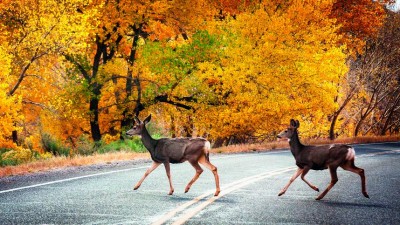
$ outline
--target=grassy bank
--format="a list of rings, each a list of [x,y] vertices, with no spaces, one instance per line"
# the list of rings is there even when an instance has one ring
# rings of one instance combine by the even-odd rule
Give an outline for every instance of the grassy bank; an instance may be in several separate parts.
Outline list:
[[[120,161],[139,159],[150,159],[150,155],[147,153],[138,153],[125,150],[115,151],[111,151],[101,154],[97,153],[93,155],[84,156],[80,155],[76,155],[72,157],[61,156],[53,157],[48,159],[35,161],[20,165],[0,167],[0,177],[19,175],[60,168],[75,166],[80,166],[104,163],[110,163]],[[279,149],[288,149],[288,141],[275,141],[273,142],[269,142],[254,144],[248,144],[234,145],[218,148],[214,148],[210,151],[215,154],[224,153],[235,153],[261,151],[269,151]],[[400,140],[400,136],[387,136],[383,137],[367,137],[347,138],[343,138],[333,141],[326,139],[310,139],[302,141],[305,144],[313,144],[317,145],[328,144],[339,144],[337,143],[348,144],[373,143],[378,142],[392,142]]]

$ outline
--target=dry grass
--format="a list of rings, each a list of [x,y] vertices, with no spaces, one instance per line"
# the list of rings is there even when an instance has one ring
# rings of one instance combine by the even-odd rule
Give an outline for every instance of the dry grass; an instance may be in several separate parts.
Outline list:
[[[50,159],[37,161],[19,165],[15,166],[8,166],[0,168],[0,177],[10,176],[15,175],[19,175],[36,172],[49,170],[58,168],[62,168],[74,166],[80,166],[96,164],[103,163],[110,163],[118,161],[137,159],[146,159],[150,158],[149,154],[145,153],[140,153],[126,152],[120,151],[122,152],[117,152],[101,154],[97,154],[90,156],[86,156],[64,157],[54,157]]]
[[[54,157],[50,159],[33,162],[16,166],[8,166],[0,168],[0,177],[10,176],[50,170],[52,169],[69,167],[74,166],[80,166],[104,163],[110,163],[120,161],[138,159],[149,159],[150,155],[147,153],[137,153],[120,151],[122,152],[115,152],[103,154],[97,154],[90,156],[76,156],[71,158],[67,157]],[[286,149],[289,147],[287,141],[275,141],[273,142],[268,142],[256,144],[250,144],[234,145],[212,149],[211,153],[238,153],[243,152],[266,151],[270,151],[276,149]],[[367,137],[347,138],[343,138],[333,141],[326,139],[311,139],[303,140],[304,144],[322,145],[325,144],[339,143],[346,144],[370,143],[381,142],[392,142],[400,140],[400,136],[386,136],[382,137]]]

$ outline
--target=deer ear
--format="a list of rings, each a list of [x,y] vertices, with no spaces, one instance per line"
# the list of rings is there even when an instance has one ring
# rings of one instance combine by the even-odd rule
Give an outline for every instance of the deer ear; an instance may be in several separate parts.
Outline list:
[[[297,126],[296,121],[293,119],[291,119],[290,122],[290,126],[296,128]]]
[[[143,121],[145,125],[146,124],[149,122],[150,122],[151,118],[151,114]]]
[[[300,125],[299,120],[294,121],[296,122],[296,127],[297,129]]]

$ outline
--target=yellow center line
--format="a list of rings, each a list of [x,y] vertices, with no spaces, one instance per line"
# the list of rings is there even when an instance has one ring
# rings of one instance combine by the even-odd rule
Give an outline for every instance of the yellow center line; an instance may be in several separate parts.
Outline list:
[[[208,199],[204,202],[197,206],[195,208],[180,216],[173,224],[182,224],[198,213],[210,204],[221,197],[243,187],[268,177],[294,170],[298,167],[289,167],[287,168],[281,169],[267,172],[260,174],[255,175],[248,177],[242,179],[231,183],[222,187],[222,190],[219,196],[214,196]],[[212,194],[214,191],[207,191],[207,192],[180,206],[171,211],[161,218],[152,224],[155,225],[159,225],[164,223],[174,217],[178,213],[183,211],[187,209],[192,205],[198,202],[204,198]]]
[[[159,225],[164,223],[168,220],[175,216],[175,214],[179,213],[179,212],[183,211],[192,205],[198,202],[204,198],[214,193],[214,190],[208,190],[203,194],[194,198],[194,199],[183,204],[171,211],[164,216],[158,220],[152,223],[152,225]],[[236,181],[222,187],[222,189],[228,188],[232,186],[250,179],[255,176],[251,176],[253,177],[247,177],[243,179]],[[255,175],[258,176],[260,175]]]

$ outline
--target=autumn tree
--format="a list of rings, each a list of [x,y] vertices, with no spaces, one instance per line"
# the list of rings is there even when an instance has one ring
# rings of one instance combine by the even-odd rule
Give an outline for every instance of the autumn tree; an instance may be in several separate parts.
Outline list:
[[[71,61],[83,76],[90,96],[89,103],[89,110],[91,114],[90,123],[93,140],[99,141],[103,132],[109,132],[108,128],[123,127],[131,124],[134,115],[138,115],[143,108],[141,97],[142,84],[139,71],[135,64],[138,54],[139,43],[148,40],[163,40],[169,38],[176,38],[179,34],[184,38],[196,27],[200,27],[207,18],[211,18],[209,1],[197,1],[193,2],[185,1],[146,1],[140,2],[128,0],[124,1],[109,1],[104,4],[94,2],[93,7],[97,7],[99,20],[93,22],[99,22],[98,27],[92,34],[93,38],[88,40],[91,47],[85,55],[66,55],[67,60]],[[99,123],[101,111],[99,106],[103,101],[110,103],[101,107],[105,112],[110,110],[114,106],[122,114],[112,121],[120,120],[122,124],[116,125],[114,121],[111,126],[105,127],[101,132]],[[114,104],[108,99],[103,98],[102,90],[106,85],[110,91],[113,85],[120,88],[114,88]],[[122,64],[126,72],[106,68]],[[120,57],[126,62],[120,62]],[[89,40],[95,40],[94,44]],[[107,18],[101,15],[108,15]]]
[[[155,74],[157,78],[153,80],[159,90],[171,92],[166,99],[180,102],[195,108],[195,112],[189,111],[195,131],[201,135],[205,133],[216,142],[234,143],[247,141],[253,138],[266,139],[272,135],[276,127],[280,126],[280,121],[285,121],[291,117],[297,116],[308,122],[305,128],[311,132],[306,135],[318,136],[327,130],[326,117],[335,107],[333,100],[337,88],[335,84],[346,71],[345,58],[342,48],[337,47],[338,40],[334,20],[326,20],[330,7],[330,2],[312,2],[292,1],[288,4],[266,1],[259,6],[235,16],[209,23],[208,33],[223,41],[223,45],[218,45],[212,48],[220,52],[216,55],[199,46],[192,50],[193,54],[185,53],[185,57],[177,56],[184,45],[192,46],[195,41],[184,44],[175,50],[150,54],[153,59],[171,54],[175,60],[166,61]],[[198,61],[190,59],[202,59],[195,53],[197,49],[204,51],[208,57]],[[187,102],[194,96],[201,96],[197,102]],[[165,79],[168,85],[165,89],[160,83]],[[164,58],[154,62],[163,62]]]
[[[386,132],[390,124],[394,124],[392,121],[399,105],[399,78],[398,74],[399,50],[398,45],[400,41],[397,25],[399,21],[398,13],[390,13],[388,18],[385,24],[380,31],[377,38],[369,40],[366,44],[364,54],[357,58],[352,64],[351,70],[358,74],[360,88],[352,104],[355,119],[354,136],[358,136],[360,133],[364,135],[381,126],[381,130],[376,132],[378,135]]]
[[[59,52],[66,51],[66,49],[75,50],[81,45],[73,40],[75,37],[86,36],[86,31],[81,27],[84,27],[86,19],[79,14],[76,10],[81,5],[80,1],[65,1],[63,5],[58,1],[41,1],[21,0],[19,1],[1,1],[0,6],[0,28],[3,35],[2,47],[11,61],[9,69],[9,79],[6,80],[8,88],[7,94],[10,98],[14,96],[21,99],[22,106],[15,106],[21,109],[17,113],[21,115],[25,115],[25,121],[18,120],[14,121],[15,126],[28,128],[30,123],[37,128],[38,120],[40,113],[42,109],[48,109],[47,103],[51,95],[48,90],[52,89],[51,82],[54,77],[49,72],[52,66],[46,62],[47,57],[52,57]],[[26,134],[28,135],[34,130],[25,129]],[[15,140],[17,139],[15,131],[13,134]],[[33,133],[39,133],[37,130]]]
[[[139,15],[138,20],[135,20],[131,27],[129,34],[133,38],[129,40],[131,43],[129,54],[124,54],[128,67],[125,83],[125,96],[123,99],[124,109],[122,115],[121,128],[132,125],[133,119],[133,115],[138,116],[140,111],[144,109],[144,105],[142,102],[142,86],[140,76],[140,72],[136,72],[135,78],[133,72],[135,66],[135,62],[138,57],[137,53],[138,45],[141,38],[144,41],[149,40],[156,41],[160,41],[171,38],[175,39],[179,38],[188,39],[188,34],[198,28],[204,26],[204,21],[211,20],[213,12],[209,1],[197,1],[193,2],[183,1],[175,1],[174,4],[160,1],[155,5],[149,3],[139,6],[135,13]],[[133,108],[126,104],[132,100],[135,97],[135,104]],[[133,86],[136,91],[135,95],[132,94]]]
[[[0,46],[0,103],[0,118],[2,122],[0,124],[0,148],[9,147],[13,146],[11,138],[11,133],[19,129],[16,125],[16,122],[23,119],[19,113],[21,109],[21,97],[16,95],[12,96],[8,94],[9,90],[10,74],[11,63],[10,54],[9,56],[3,47],[7,44],[4,42],[2,42],[2,46]]]
[[[363,48],[368,40],[375,37],[383,24],[386,16],[385,8],[387,3],[394,2],[389,0],[381,1],[359,0],[336,0],[333,5],[331,10],[330,17],[336,19],[336,23],[340,26],[338,33],[342,35],[341,43],[346,44],[351,55],[363,54]]]
[[[329,1],[292,1],[286,5],[279,1],[273,2],[264,2],[257,11],[242,14],[228,24],[240,32],[235,37],[238,41],[228,48],[229,60],[223,61],[223,67],[204,71],[210,74],[209,82],[223,85],[218,85],[224,100],[231,104],[223,110],[219,110],[218,118],[212,118],[222,123],[214,124],[228,136],[236,136],[239,140],[248,137],[262,137],[268,134],[273,134],[274,128],[279,126],[280,121],[285,122],[288,118],[297,116],[306,121],[305,129],[310,131],[309,136],[320,136],[326,128],[326,117],[334,108],[333,96],[336,90],[335,82],[346,72],[345,57],[341,48],[337,46],[336,27],[333,20],[321,19],[326,17],[331,5]]]
[[[370,1],[366,0],[358,1],[337,0],[333,5],[331,10],[330,17],[336,19],[336,24],[340,26],[337,32],[341,36],[340,43],[346,44],[347,48],[349,64],[356,56],[363,54],[366,42],[376,38],[379,30],[383,23],[386,17],[385,4],[392,1]],[[348,105],[357,93],[359,89],[357,82],[360,78],[356,77],[356,73],[351,71],[346,76],[342,76],[341,82],[337,84],[339,88],[339,94],[334,98],[338,105],[337,110],[328,118],[331,122],[329,130],[329,136],[332,141],[337,135],[335,129],[339,116]]]

